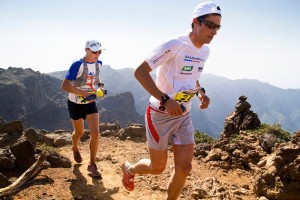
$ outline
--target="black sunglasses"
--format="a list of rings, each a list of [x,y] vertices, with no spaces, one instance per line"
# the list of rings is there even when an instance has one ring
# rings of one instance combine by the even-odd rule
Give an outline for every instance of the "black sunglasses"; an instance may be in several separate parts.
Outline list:
[[[217,28],[218,31],[221,27],[221,25],[218,25],[213,22],[205,20],[205,19],[198,18],[199,23],[200,22],[203,22],[208,28],[213,30]]]
[[[96,53],[101,54],[101,50],[97,51],[92,51],[93,54],[98,54]]]

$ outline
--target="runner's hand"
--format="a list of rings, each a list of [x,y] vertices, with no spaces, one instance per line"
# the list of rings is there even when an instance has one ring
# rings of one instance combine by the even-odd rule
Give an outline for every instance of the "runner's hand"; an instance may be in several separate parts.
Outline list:
[[[183,111],[179,103],[173,99],[168,99],[170,100],[167,100],[165,104],[165,108],[168,114],[172,116],[179,116],[183,114]]]
[[[204,94],[200,96],[199,95],[200,102],[201,100],[200,109],[204,109],[208,108],[210,102],[210,98]]]

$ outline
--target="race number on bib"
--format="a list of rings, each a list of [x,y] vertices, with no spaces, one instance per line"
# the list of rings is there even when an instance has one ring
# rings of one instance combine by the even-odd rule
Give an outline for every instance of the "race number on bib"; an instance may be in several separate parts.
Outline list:
[[[175,92],[174,98],[175,100],[182,103],[186,103],[188,102],[193,98],[194,94],[189,94],[182,92],[177,92],[176,94]]]
[[[177,101],[181,103],[186,103],[190,101],[198,91],[199,90],[197,87],[196,89],[184,90],[180,92],[175,93],[174,98]]]

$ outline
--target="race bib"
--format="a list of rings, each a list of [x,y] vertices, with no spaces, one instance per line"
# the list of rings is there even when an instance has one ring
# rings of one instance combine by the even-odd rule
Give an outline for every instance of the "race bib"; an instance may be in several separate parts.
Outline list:
[[[175,100],[181,103],[186,103],[190,101],[193,97],[195,94],[190,94],[183,92],[177,92],[176,94],[175,92],[174,98]]]

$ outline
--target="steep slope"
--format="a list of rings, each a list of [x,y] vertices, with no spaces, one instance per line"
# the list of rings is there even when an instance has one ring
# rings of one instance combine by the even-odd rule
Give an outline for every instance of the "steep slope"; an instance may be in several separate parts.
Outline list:
[[[54,77],[27,69],[17,68],[10,68],[6,70],[0,68],[0,116],[7,121],[17,120],[21,120],[25,126],[48,130],[67,129],[72,129],[67,108],[67,92],[63,92],[60,87],[61,85],[61,80]],[[127,125],[130,122],[135,122],[139,123],[143,121],[143,117],[137,113],[134,104],[134,99],[132,94],[127,92],[114,96],[110,96],[101,100],[97,101],[102,121],[107,122],[116,120],[123,126]]]

